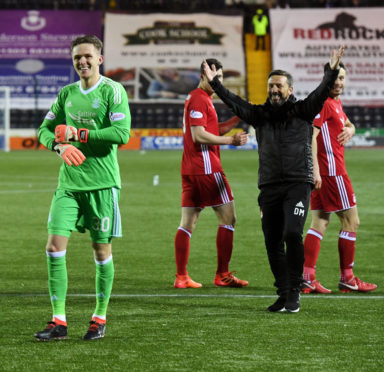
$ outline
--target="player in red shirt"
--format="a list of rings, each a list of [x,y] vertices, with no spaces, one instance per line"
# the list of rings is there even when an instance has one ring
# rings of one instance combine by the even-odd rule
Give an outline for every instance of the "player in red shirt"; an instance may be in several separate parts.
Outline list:
[[[339,289],[343,292],[357,291],[366,292],[376,289],[377,285],[364,282],[354,276],[353,271],[356,235],[359,222],[355,195],[349,178],[346,171],[344,156],[345,145],[355,133],[355,127],[349,120],[344,112],[340,99],[345,84],[346,70],[343,63],[339,63],[341,68],[338,77],[322,110],[315,118],[313,123],[314,127],[312,146],[314,165],[314,174],[315,188],[311,196],[311,203],[312,221],[304,242],[304,252],[305,256],[304,269],[304,282],[303,293],[330,293],[331,291],[322,286],[315,276],[315,269],[320,249],[320,244],[333,212],[339,217],[341,224],[338,243],[340,262],[340,279],[338,285]]]
[[[232,255],[234,227],[236,218],[232,192],[221,165],[220,156],[220,145],[228,145],[241,146],[247,142],[247,133],[237,133],[232,136],[221,136],[233,128],[240,122],[240,118],[234,117],[223,123],[218,123],[218,117],[212,101],[213,91],[204,73],[203,64],[200,69],[200,81],[198,87],[187,96],[185,103],[183,126],[184,138],[184,148],[181,166],[182,184],[182,202],[181,221],[175,237],[175,254],[177,270],[174,288],[197,288],[203,285],[193,281],[188,274],[187,269],[190,247],[190,239],[199,217],[201,211],[206,207],[212,207],[217,216],[219,224],[216,241],[218,265],[214,282],[216,286],[245,287],[249,282],[236,278],[229,270],[229,263]],[[208,65],[215,65],[221,80],[223,79],[223,72],[221,63],[215,59],[207,59]]]

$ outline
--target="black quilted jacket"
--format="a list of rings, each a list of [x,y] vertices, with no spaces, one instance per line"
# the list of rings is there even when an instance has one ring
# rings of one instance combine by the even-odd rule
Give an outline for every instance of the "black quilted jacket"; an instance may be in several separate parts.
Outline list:
[[[263,105],[253,105],[232,93],[221,84],[216,76],[210,84],[215,92],[228,107],[241,119],[255,128],[259,154],[259,178],[258,182],[259,188],[269,184],[292,182],[308,182],[313,184],[313,166],[311,146],[312,140],[312,122],[314,118],[321,110],[337,77],[339,70],[329,70],[325,74],[320,85],[303,100],[298,100],[292,95],[281,107],[275,107],[270,104],[268,99]]]

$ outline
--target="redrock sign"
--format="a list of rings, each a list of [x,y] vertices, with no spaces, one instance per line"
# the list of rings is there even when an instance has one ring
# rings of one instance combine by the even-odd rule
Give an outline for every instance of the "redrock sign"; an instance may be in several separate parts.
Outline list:
[[[307,39],[318,40],[341,39],[346,40],[350,39],[353,40],[362,39],[366,40],[379,39],[384,39],[384,29],[371,29],[364,26],[355,25],[356,16],[343,12],[335,16],[335,21],[321,24],[316,29],[311,29],[293,28],[293,35],[294,39]]]

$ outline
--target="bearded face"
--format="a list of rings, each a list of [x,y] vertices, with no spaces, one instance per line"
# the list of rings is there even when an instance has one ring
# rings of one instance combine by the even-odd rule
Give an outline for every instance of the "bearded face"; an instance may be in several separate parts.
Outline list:
[[[274,106],[280,106],[286,102],[291,94],[292,94],[293,88],[288,85],[287,77],[279,75],[274,75],[269,78],[268,83],[268,95],[270,103]]]

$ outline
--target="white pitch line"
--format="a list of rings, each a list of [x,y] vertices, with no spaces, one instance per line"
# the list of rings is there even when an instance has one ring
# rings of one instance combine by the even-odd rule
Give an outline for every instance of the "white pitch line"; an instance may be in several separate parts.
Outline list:
[[[32,189],[16,190],[0,190],[0,194],[13,194],[32,193],[41,193],[50,192],[54,192],[55,190],[54,188],[50,189],[34,189],[30,188]]]
[[[167,298],[210,298],[276,298],[276,295],[258,295],[236,294],[167,294],[112,294],[111,297],[122,298],[158,298],[162,297]],[[340,299],[355,300],[359,299],[370,300],[384,299],[384,295],[302,295],[301,299],[309,298],[314,299]],[[32,294],[28,293],[12,294],[7,294],[1,293],[0,297],[48,297],[48,294]],[[95,297],[95,294],[67,294],[67,297]]]

